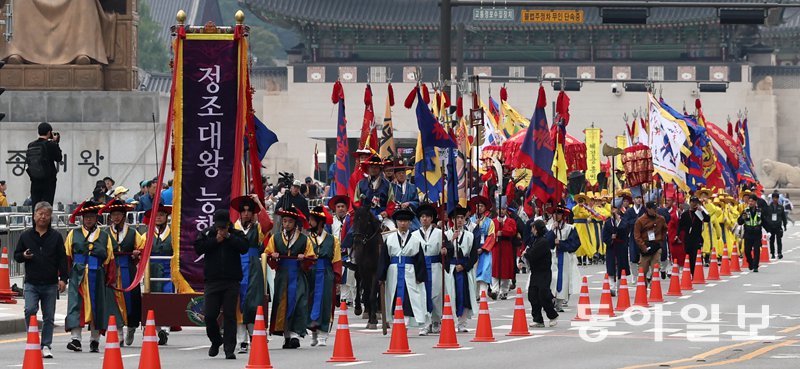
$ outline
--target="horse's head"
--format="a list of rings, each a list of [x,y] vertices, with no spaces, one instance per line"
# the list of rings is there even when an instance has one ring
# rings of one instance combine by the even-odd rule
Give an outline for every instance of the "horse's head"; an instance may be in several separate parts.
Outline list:
[[[382,240],[380,232],[380,223],[376,217],[372,214],[371,209],[367,206],[362,206],[355,209],[353,219],[353,245],[355,253],[360,253],[365,246],[369,245]]]

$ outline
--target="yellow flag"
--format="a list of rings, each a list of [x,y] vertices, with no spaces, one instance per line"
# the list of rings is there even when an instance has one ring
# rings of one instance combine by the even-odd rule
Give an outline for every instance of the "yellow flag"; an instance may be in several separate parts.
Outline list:
[[[599,128],[588,128],[584,130],[585,136],[585,141],[587,148],[587,163],[586,178],[590,185],[594,185],[597,184],[597,176],[600,172],[600,159],[601,154],[600,150],[602,135],[602,130]]]
[[[505,101],[501,101],[501,109],[504,119],[501,123],[501,127],[506,135],[510,137],[519,132],[525,129],[529,126],[529,120],[523,116]]]
[[[558,142],[557,144],[554,158],[552,168],[551,168],[554,175],[559,181],[566,185],[568,181],[568,177],[567,172],[568,171],[567,164],[565,158],[564,146],[562,142]]]

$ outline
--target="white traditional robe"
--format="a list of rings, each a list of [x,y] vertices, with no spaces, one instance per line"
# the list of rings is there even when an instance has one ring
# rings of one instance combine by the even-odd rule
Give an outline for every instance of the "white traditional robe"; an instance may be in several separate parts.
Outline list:
[[[559,269],[558,254],[557,250],[553,250],[551,268],[552,273],[551,290],[554,296],[560,300],[568,300],[570,295],[578,293],[580,286],[580,273],[578,267],[577,258],[574,252],[570,253],[563,253],[563,266]],[[569,237],[570,233],[574,231],[574,226],[569,224],[563,223],[560,229],[554,229],[555,222],[552,219],[548,224],[547,229],[553,231],[556,237],[560,241],[564,241]],[[562,279],[560,290],[558,284],[559,278]]]
[[[443,234],[441,229],[431,226],[426,232],[422,227],[413,233],[413,236],[417,238],[421,245],[426,259],[426,267],[429,263],[431,271],[428,275],[429,278],[426,284],[426,291],[429,285],[432,303],[431,310],[431,320],[434,322],[440,322],[442,317],[443,300],[442,291],[442,275],[443,269],[441,251],[443,244]],[[427,302],[427,294],[426,296],[426,304]]]
[[[414,315],[407,323],[410,326],[421,326],[427,324],[428,318],[426,288],[425,283],[417,283],[416,272],[414,260],[422,249],[422,245],[417,237],[413,236],[410,230],[403,236],[399,232],[391,233],[386,237],[385,244],[389,259],[397,257],[405,257],[405,269],[399,277],[404,278],[405,284],[405,297],[409,302]],[[398,276],[398,263],[390,263],[387,268],[384,301],[386,309],[385,313],[387,317],[395,317],[393,308],[396,297],[396,292]],[[404,239],[405,245],[402,245],[400,239]]]

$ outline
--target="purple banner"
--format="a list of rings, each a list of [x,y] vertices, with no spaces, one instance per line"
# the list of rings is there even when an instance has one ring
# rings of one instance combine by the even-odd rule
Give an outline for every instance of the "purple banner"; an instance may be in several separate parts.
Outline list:
[[[183,49],[183,124],[181,140],[182,148],[180,167],[182,182],[179,196],[174,199],[180,202],[180,214],[177,218],[180,223],[180,273],[195,291],[203,291],[203,260],[199,260],[193,245],[199,232],[213,225],[213,214],[217,209],[229,209],[235,152],[237,96],[237,50],[235,40],[185,40]]]

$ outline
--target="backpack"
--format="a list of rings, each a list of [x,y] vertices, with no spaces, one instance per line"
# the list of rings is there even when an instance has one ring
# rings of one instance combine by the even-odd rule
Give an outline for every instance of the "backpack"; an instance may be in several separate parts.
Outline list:
[[[47,141],[36,141],[29,144],[26,153],[26,158],[27,172],[31,180],[39,180],[46,179],[48,175],[47,165],[49,160],[47,150]]]

